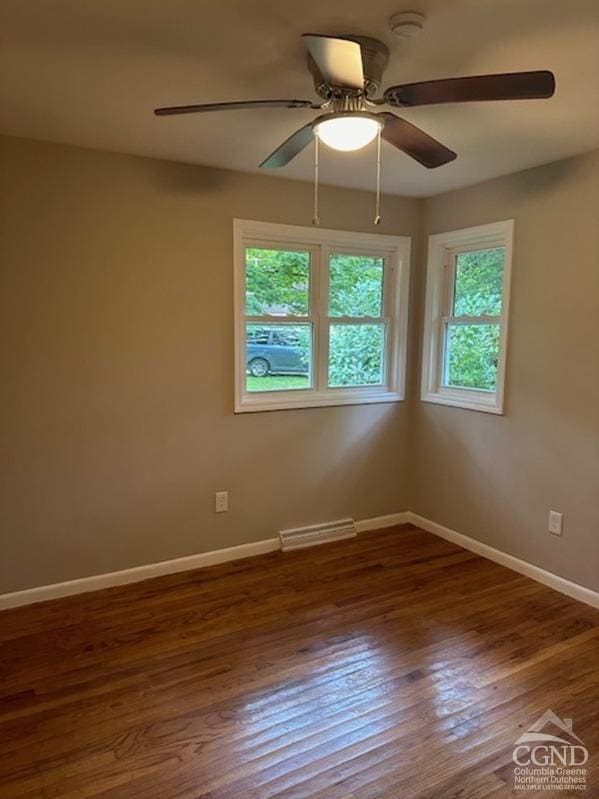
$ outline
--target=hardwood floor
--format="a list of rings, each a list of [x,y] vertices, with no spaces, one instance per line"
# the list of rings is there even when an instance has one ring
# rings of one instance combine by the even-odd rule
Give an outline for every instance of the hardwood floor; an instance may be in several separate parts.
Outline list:
[[[277,553],[1,613],[0,797],[9,799],[110,797],[116,799],[438,799],[500,799],[511,796],[599,797],[599,612],[407,524],[352,540],[285,554]],[[589,750],[587,791],[514,791],[512,754],[515,740],[548,708],[573,721],[574,730]]]

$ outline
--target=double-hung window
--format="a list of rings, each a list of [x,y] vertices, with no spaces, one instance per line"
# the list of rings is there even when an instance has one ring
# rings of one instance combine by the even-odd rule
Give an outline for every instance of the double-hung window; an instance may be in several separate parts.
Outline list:
[[[422,378],[422,397],[424,401],[503,414],[503,406],[513,225],[512,220],[429,236]]]
[[[404,392],[410,238],[358,233],[235,220],[236,412],[403,400]]]

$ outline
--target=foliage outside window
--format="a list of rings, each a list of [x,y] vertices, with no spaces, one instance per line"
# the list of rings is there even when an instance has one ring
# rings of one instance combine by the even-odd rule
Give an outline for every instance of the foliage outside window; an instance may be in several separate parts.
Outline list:
[[[422,400],[497,413],[503,413],[503,388],[504,384],[513,222],[507,221],[429,237],[429,250],[422,381]]]
[[[236,265],[236,410],[241,411],[366,402],[396,401],[403,398],[409,238],[294,227],[235,220]]]

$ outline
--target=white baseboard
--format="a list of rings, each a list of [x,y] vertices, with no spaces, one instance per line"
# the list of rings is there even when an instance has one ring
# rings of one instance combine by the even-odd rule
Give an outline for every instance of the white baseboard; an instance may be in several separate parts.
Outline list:
[[[599,593],[547,571],[481,542],[412,512],[407,512],[407,521],[424,530],[434,534],[459,546],[526,576],[572,598],[599,609]]]
[[[142,581],[151,578],[195,569],[278,550],[280,545],[278,537],[241,545],[117,571],[72,580],[0,595],[0,610],[7,609],[71,595]]]
[[[251,543],[117,571],[81,578],[0,595],[0,610],[12,608],[48,600],[141,581],[159,576],[196,569],[225,562],[278,550],[280,546],[279,538],[270,538]],[[408,522],[408,513],[404,512],[363,520],[356,523],[356,529],[358,533]]]
[[[408,523],[410,513],[406,510],[405,512],[395,513],[358,521],[355,523],[356,529],[358,533],[386,528],[402,524]]]
[[[0,595],[0,610],[136,582],[159,576],[196,569],[278,550],[280,546],[279,538],[270,538],[251,543],[117,571]],[[412,512],[407,511],[356,521],[357,533],[387,528],[409,522],[427,531],[498,563],[571,597],[599,609],[599,593],[558,576]]]

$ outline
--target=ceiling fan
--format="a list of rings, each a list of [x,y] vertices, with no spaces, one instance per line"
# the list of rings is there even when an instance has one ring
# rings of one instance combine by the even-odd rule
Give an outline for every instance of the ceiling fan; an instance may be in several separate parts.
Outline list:
[[[188,105],[158,108],[153,112],[159,116],[227,110],[271,108],[307,108],[325,111],[291,135],[260,164],[261,168],[269,169],[285,166],[316,138],[334,149],[345,151],[358,150],[378,136],[428,168],[436,168],[455,159],[457,154],[411,123],[389,111],[375,112],[379,106],[404,107],[465,102],[549,98],[555,93],[555,77],[550,71],[544,70],[440,79],[388,87],[381,97],[377,97],[389,56],[388,48],[377,40],[368,37],[343,35],[338,37],[315,34],[303,34],[308,53],[308,66],[314,80],[315,89],[322,101],[273,99]]]

